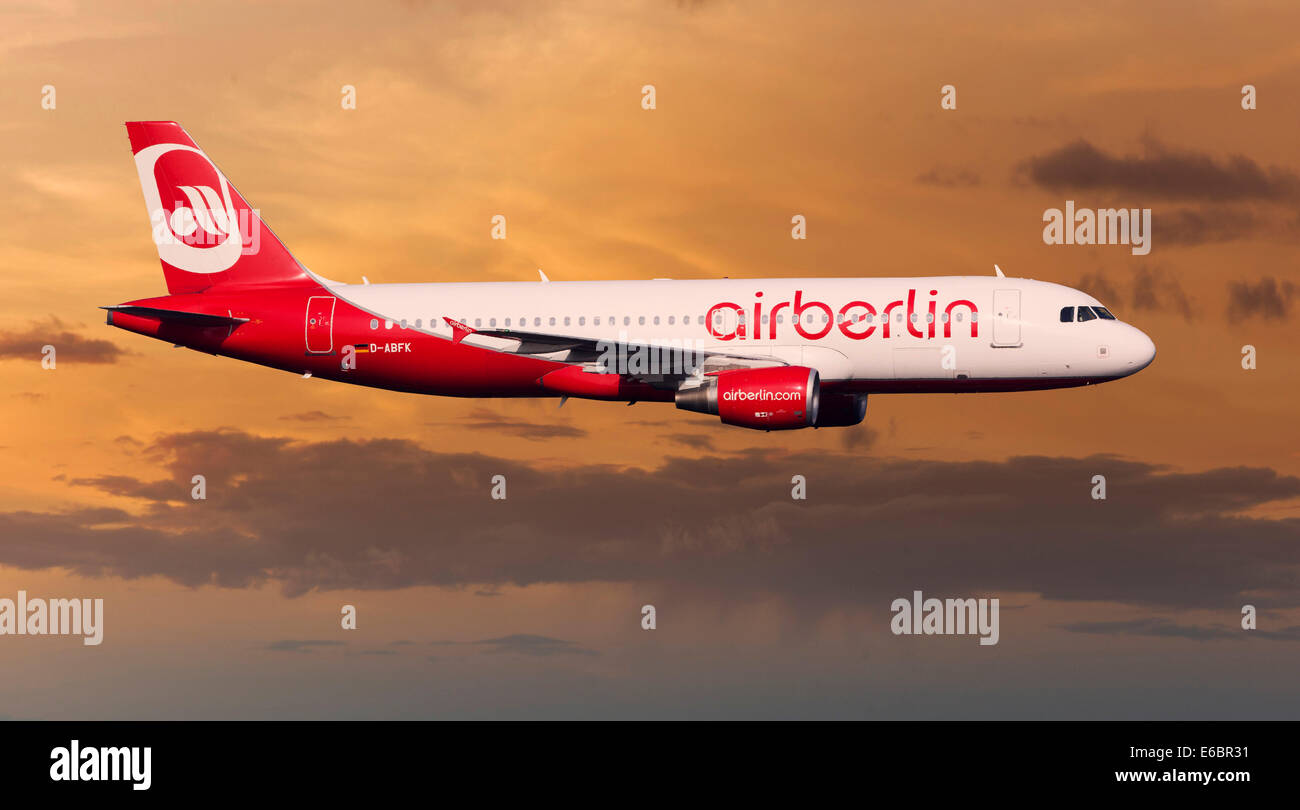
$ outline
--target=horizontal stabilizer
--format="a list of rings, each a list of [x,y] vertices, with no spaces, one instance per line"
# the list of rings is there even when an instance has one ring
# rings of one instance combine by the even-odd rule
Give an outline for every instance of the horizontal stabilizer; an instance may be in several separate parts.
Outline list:
[[[189,312],[150,307],[126,305],[100,307],[109,312],[108,321],[111,325],[113,313],[118,312],[123,314],[155,319],[166,322],[201,327],[235,326],[248,322],[248,318]]]

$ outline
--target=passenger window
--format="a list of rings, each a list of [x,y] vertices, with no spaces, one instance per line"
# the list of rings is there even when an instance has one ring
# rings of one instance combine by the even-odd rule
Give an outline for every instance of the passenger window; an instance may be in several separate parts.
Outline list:
[[[571,321],[570,316],[565,316],[564,319],[564,326],[569,326]]]
[[[551,326],[555,326],[556,324],[556,317],[554,316],[550,316],[549,319],[549,325]]]
[[[370,324],[370,329],[374,330],[378,329],[378,319],[371,319]]]
[[[1096,316],[1089,307],[1081,306],[1078,309],[1078,321],[1080,322],[1089,321],[1097,318]]]
[[[579,319],[578,325],[581,326],[585,326],[585,322],[586,322],[585,316],[580,316]]]
[[[638,320],[638,324],[641,325],[645,325],[645,316],[639,316]]]
[[[1065,307],[1060,310],[1060,322],[1066,323],[1073,322],[1074,318],[1074,307]]]

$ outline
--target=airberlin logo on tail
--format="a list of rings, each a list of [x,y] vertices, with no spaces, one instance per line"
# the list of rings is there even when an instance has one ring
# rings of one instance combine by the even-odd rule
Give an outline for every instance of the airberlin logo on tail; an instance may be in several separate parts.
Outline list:
[[[204,234],[203,242],[211,238],[217,243],[227,238],[236,224],[228,220],[227,214],[216,191],[210,186],[192,186],[182,185],[177,187],[187,198],[190,207],[179,206],[174,209],[169,219],[170,231],[181,238],[193,237],[200,228]]]
[[[137,169],[153,229],[153,237],[161,259],[180,270],[204,274],[221,272],[233,266],[241,256],[256,253],[260,244],[255,211],[235,206],[229,184],[201,150],[180,144],[154,144],[135,154]]]
[[[750,340],[775,339],[787,316],[783,310],[789,310],[789,325],[804,340],[817,340],[824,338],[837,328],[844,336],[854,340],[863,340],[877,333],[884,338],[905,333],[916,338],[935,338],[940,328],[944,338],[951,338],[953,324],[968,328],[970,337],[978,337],[978,311],[974,302],[964,299],[955,300],[938,310],[937,290],[928,291],[933,300],[920,302],[926,307],[923,312],[917,312],[917,290],[909,289],[905,297],[891,302],[878,311],[870,302],[858,300],[847,302],[834,311],[830,304],[814,300],[804,301],[802,290],[795,290],[792,301],[777,302],[764,312],[763,292],[754,292],[755,300],[750,310],[731,302],[720,302],[707,311],[706,322],[709,333],[719,340]]]

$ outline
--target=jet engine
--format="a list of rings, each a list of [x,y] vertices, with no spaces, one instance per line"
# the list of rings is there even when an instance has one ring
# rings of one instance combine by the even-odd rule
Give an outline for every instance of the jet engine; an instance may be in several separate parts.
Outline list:
[[[698,387],[680,390],[675,395],[676,408],[717,415],[724,424],[762,430],[780,430],[804,428],[815,425],[819,411],[820,391],[819,375],[815,369],[799,366],[782,366],[722,371]]]
[[[820,398],[819,406],[813,426],[818,428],[825,427],[847,427],[859,424],[864,420],[867,406],[867,394],[841,394],[823,393]]]

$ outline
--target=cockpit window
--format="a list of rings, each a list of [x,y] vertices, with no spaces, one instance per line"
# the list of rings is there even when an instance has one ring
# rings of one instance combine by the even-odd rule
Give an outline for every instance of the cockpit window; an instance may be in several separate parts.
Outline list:
[[[1086,306],[1080,306],[1078,309],[1078,321],[1081,322],[1093,320],[1097,317],[1093,312],[1091,308]]]
[[[1100,318],[1108,320],[1116,320],[1115,316],[1104,307],[1100,306],[1091,307]]]
[[[1066,323],[1073,322],[1074,318],[1074,307],[1065,307],[1060,310],[1060,321]]]

